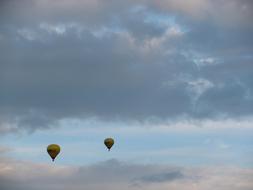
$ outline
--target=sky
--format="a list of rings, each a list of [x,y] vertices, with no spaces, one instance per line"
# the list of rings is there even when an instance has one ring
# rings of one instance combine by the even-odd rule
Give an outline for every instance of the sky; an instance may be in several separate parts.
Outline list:
[[[155,190],[253,190],[253,22],[253,1],[247,0],[122,0],[0,0],[0,7],[0,190],[98,190],[102,189]],[[46,151],[47,146],[54,143],[61,145],[61,152],[53,163]],[[103,143],[106,137],[113,137],[116,142],[109,153]]]

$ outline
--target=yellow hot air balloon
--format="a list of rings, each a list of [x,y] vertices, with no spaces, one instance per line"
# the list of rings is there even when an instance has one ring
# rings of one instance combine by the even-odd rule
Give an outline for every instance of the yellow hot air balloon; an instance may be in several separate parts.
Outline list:
[[[47,151],[50,156],[52,159],[53,162],[56,157],[60,152],[60,146],[56,144],[52,144],[47,147]]]
[[[105,146],[109,149],[108,150],[109,152],[114,143],[114,139],[110,138],[106,138],[104,141]]]

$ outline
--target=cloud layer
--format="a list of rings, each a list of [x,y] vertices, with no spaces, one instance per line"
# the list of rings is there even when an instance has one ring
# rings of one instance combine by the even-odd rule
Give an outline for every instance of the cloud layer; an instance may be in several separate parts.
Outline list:
[[[128,189],[132,190],[145,189],[156,189],[161,190],[170,189],[174,190],[179,188],[183,190],[200,189],[210,190],[214,188],[218,190],[248,190],[252,189],[253,183],[252,184],[253,171],[249,169],[218,167],[202,169],[204,168],[180,168],[161,165],[135,165],[114,160],[110,160],[93,165],[77,167],[63,166],[57,166],[57,164],[38,164],[26,162],[14,161],[6,161],[1,158],[0,171],[0,186],[2,190],[12,190],[17,189],[24,190],[38,190],[43,189],[56,190],[60,189],[63,190],[71,189],[75,190],[84,189],[97,190],[102,188],[105,189]]]
[[[201,119],[223,117],[236,117],[252,116],[253,110],[253,90],[252,39],[253,26],[251,21],[252,15],[252,2],[232,0],[201,1],[197,0],[186,1],[176,1],[172,0],[151,2],[142,0],[138,1],[81,1],[77,0],[69,1],[26,0],[21,2],[13,0],[1,2],[1,16],[0,49],[2,53],[0,60],[0,95],[1,131],[7,131],[9,125],[17,124],[18,128],[45,128],[62,118],[85,118],[94,117],[112,120],[116,119],[145,121],[154,118],[162,120],[184,117]]]

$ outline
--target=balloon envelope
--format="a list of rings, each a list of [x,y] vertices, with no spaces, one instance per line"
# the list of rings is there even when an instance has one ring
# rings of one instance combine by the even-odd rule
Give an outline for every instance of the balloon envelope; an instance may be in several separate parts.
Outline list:
[[[49,154],[53,161],[54,161],[54,160],[56,157],[60,152],[60,146],[56,144],[52,144],[48,146],[47,149],[48,154]]]
[[[110,151],[110,150],[114,143],[114,139],[110,138],[106,138],[104,141],[105,146],[107,147],[109,151]]]

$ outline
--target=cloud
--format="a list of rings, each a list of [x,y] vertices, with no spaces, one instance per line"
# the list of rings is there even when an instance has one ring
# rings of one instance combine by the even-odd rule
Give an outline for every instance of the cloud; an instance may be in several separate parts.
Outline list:
[[[119,188],[124,189],[153,189],[164,190],[169,188],[172,189],[203,189],[232,190],[248,190],[252,188],[252,177],[253,173],[251,169],[217,167],[211,168],[178,168],[161,165],[136,165],[115,160],[110,160],[98,163],[94,165],[77,167],[67,166],[61,166],[56,163],[52,164],[38,164],[26,162],[1,160],[0,169],[0,179],[1,189],[5,190],[20,189],[32,190],[48,189],[52,190],[65,189],[70,189],[77,190],[85,188],[93,190],[104,188],[117,189]]]
[[[147,176],[145,176],[140,179],[139,180],[143,182],[161,182],[172,181],[178,179],[182,179],[184,177],[182,173],[178,171],[171,171],[173,172],[159,174]]]
[[[189,19],[198,21],[203,20],[208,20],[213,22],[218,25],[223,25],[233,27],[236,25],[243,26],[243,27],[251,25],[250,20],[251,15],[252,17],[252,10],[253,6],[252,1],[248,0],[241,1],[235,0],[191,0],[187,1],[179,0],[159,0],[151,3],[151,5],[161,11],[167,12],[171,12],[175,14],[183,15]]]
[[[0,156],[11,151],[12,149],[8,147],[4,146],[0,146]]]
[[[1,16],[0,49],[2,53],[0,60],[0,86],[2,90],[0,96],[1,131],[15,131],[21,129],[33,130],[47,128],[56,125],[57,121],[68,118],[84,119],[94,117],[103,120],[146,121],[156,118],[160,121],[185,117],[196,119],[216,119],[220,117],[236,118],[252,116],[252,90],[252,25],[249,21],[251,17],[252,3],[248,1],[206,1],[193,0],[185,2],[172,0],[151,2],[147,1],[95,1],[59,1],[35,0],[17,1],[1,1]],[[238,14],[233,13],[238,10]]]

